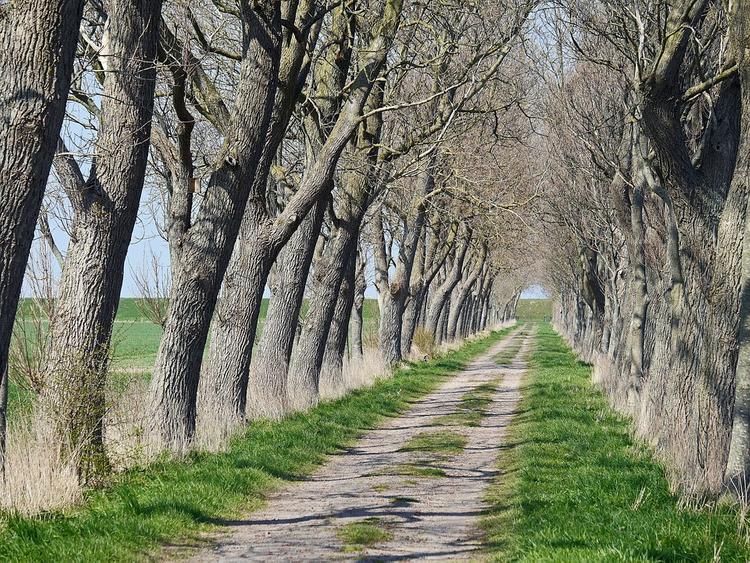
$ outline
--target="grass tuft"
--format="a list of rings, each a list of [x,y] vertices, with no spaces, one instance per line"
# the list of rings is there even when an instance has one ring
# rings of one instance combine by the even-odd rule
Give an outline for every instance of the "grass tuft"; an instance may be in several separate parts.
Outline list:
[[[410,439],[400,450],[407,452],[426,452],[452,454],[460,453],[464,448],[467,442],[466,437],[461,434],[452,431],[444,430],[445,431],[423,432],[418,434]]]
[[[385,476],[405,476],[421,478],[440,478],[447,477],[447,473],[441,468],[432,465],[433,460],[417,460],[419,461],[399,464],[383,469],[372,475]]]
[[[390,504],[396,507],[407,507],[420,502],[418,500],[410,497],[405,497],[397,496],[390,499]]]
[[[365,547],[389,541],[392,537],[392,533],[385,529],[381,519],[375,517],[371,517],[361,521],[348,523],[337,530],[337,534],[339,538],[344,544],[344,551],[358,551]]]
[[[501,379],[497,379],[490,382],[481,384],[465,394],[461,399],[455,413],[450,414],[437,417],[431,421],[431,425],[436,426],[461,426],[476,427],[487,414],[487,410],[492,403],[492,399],[498,388]]]

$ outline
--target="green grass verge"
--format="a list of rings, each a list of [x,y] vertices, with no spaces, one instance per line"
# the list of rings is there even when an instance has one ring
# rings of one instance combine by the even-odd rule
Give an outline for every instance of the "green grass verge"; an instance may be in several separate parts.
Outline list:
[[[590,384],[591,367],[579,362],[549,325],[542,325],[538,333],[522,401],[508,437],[509,447],[500,458],[501,475],[490,489],[487,499],[491,507],[483,521],[489,554],[494,560],[509,561],[739,561],[750,561],[750,549],[746,537],[738,532],[738,508],[723,502],[700,510],[684,508],[670,492],[661,466],[653,461],[648,448],[633,441],[627,421],[617,415],[608,407],[602,394]]]
[[[163,461],[143,470],[127,472],[107,489],[89,492],[82,506],[63,513],[48,514],[40,519],[0,513],[0,560],[29,561],[105,560],[140,559],[165,542],[190,540],[219,523],[221,518],[233,518],[260,506],[268,493],[285,482],[302,478],[323,462],[326,456],[350,444],[365,430],[377,425],[384,417],[396,415],[406,409],[412,401],[419,399],[507,334],[507,329],[483,339],[471,341],[458,350],[429,362],[414,364],[369,388],[354,392],[337,401],[323,404],[308,412],[291,416],[279,422],[258,422],[233,441],[228,452],[221,454],[192,454],[184,461]]]
[[[385,529],[381,519],[375,517],[371,517],[361,521],[348,523],[337,530],[337,535],[344,544],[344,551],[359,551],[365,547],[388,541],[392,538],[392,533]]]

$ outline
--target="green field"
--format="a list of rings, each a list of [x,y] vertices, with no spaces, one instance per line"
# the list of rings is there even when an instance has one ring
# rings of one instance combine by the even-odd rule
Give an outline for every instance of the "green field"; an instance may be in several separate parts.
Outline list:
[[[151,368],[155,360],[162,332],[161,327],[149,320],[139,307],[136,298],[126,298],[121,300],[113,331],[112,364],[114,370],[147,370]],[[365,322],[364,335],[365,339],[373,339],[372,335],[377,331],[378,313],[377,299],[365,299],[364,314]],[[256,343],[260,335],[265,320],[268,304],[268,299],[264,299],[262,303],[256,338]],[[22,318],[29,315],[29,300],[22,302],[19,312]],[[303,307],[303,316],[306,309],[306,303]],[[28,332],[33,335],[33,328]]]
[[[123,298],[120,303],[113,333],[112,360],[113,371],[140,371],[147,372],[154,364],[162,332],[161,327],[150,321],[138,305],[138,300],[134,298]],[[551,301],[543,299],[519,300],[517,315],[519,321],[529,322],[542,321],[551,317]],[[379,315],[377,299],[366,299],[364,306],[364,337],[366,341],[375,346]],[[265,320],[268,304],[267,297],[262,303],[256,338],[256,343],[260,336]],[[19,312],[21,319],[29,316],[30,300],[22,300]],[[28,335],[33,335],[33,326],[29,323]],[[307,307],[306,302],[302,310],[303,317]]]
[[[553,303],[551,299],[521,299],[518,303],[516,315],[519,322],[548,322],[551,320]]]
[[[138,300],[134,298],[123,298],[120,303],[113,332],[111,355],[111,365],[112,379],[122,382],[123,377],[150,377],[152,366],[154,365],[162,333],[161,326],[150,321],[138,304]],[[364,322],[363,337],[366,344],[375,345],[379,315],[377,299],[366,299],[364,306]],[[11,383],[9,391],[10,414],[23,410],[23,406],[29,403],[31,393],[11,369]],[[21,301],[17,323],[24,323],[25,337],[31,339],[36,337],[38,323],[29,320],[32,316],[31,310],[32,304],[31,300],[26,299]],[[256,338],[256,343],[260,336],[265,320],[269,301],[266,297],[262,303]],[[303,306],[303,315],[307,308],[306,302]]]

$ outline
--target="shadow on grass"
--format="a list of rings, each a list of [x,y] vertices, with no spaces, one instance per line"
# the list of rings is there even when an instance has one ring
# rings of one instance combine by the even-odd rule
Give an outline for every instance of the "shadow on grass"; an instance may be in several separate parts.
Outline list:
[[[738,533],[738,508],[732,505],[720,504],[701,510],[682,510],[678,499],[671,494],[662,467],[648,455],[648,449],[633,441],[628,421],[609,409],[603,396],[591,384],[591,367],[577,359],[547,324],[539,328],[519,414],[513,419],[506,447],[499,457],[499,477],[487,493],[488,508],[482,519],[488,556],[494,560],[559,561],[619,561],[623,560],[710,561],[718,557],[726,561],[750,561],[750,547],[744,534]]]

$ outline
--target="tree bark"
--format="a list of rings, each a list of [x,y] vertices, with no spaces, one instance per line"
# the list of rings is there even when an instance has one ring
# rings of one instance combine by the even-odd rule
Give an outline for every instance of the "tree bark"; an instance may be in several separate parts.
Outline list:
[[[468,231],[463,239],[456,248],[454,259],[451,269],[448,272],[444,281],[432,293],[432,302],[429,307],[425,325],[426,330],[433,333],[438,341],[442,336],[440,332],[443,310],[452,291],[461,279],[464,261],[472,235],[471,231]]]
[[[317,35],[306,32],[299,38],[286,29],[283,38],[283,48],[279,71],[279,84],[274,102],[268,139],[264,146],[251,189],[253,196],[249,199],[227,271],[212,325],[212,334],[207,361],[201,376],[206,394],[206,409],[217,413],[220,418],[243,419],[246,415],[250,369],[264,287],[281,247],[272,241],[275,226],[266,207],[267,185],[273,161],[282,142],[299,95],[299,85],[307,74],[309,65],[303,65],[306,50],[315,48]],[[254,416],[281,417],[284,410],[285,398],[268,396],[269,405],[261,407],[261,395],[273,392],[272,388],[263,389],[261,385],[251,391],[258,399],[253,401]],[[299,4],[284,3],[283,19],[296,22],[298,27],[308,28],[307,21],[314,7],[312,2],[305,0]],[[289,310],[288,323],[296,323],[299,311]],[[285,380],[272,384],[281,389],[285,388]],[[306,209],[303,217],[313,218]],[[277,330],[272,321],[271,331]],[[334,13],[337,18],[342,7]],[[292,217],[295,226],[298,218]]]
[[[345,266],[356,251],[360,220],[342,225],[337,229],[320,259],[316,261],[311,277],[308,298],[310,307],[305,318],[299,340],[293,352],[288,379],[288,389],[289,405],[292,410],[303,410],[317,404],[319,397],[319,379],[329,330],[332,322],[345,272]]]
[[[745,182],[731,181],[738,155],[740,98],[739,80],[731,79],[720,85],[714,109],[717,118],[710,123],[700,166],[694,166],[673,98],[680,84],[678,79],[691,34],[688,28],[702,16],[703,2],[685,2],[673,8],[662,53],[644,86],[643,122],[645,132],[652,141],[661,169],[667,171],[666,188],[680,226],[680,261],[684,286],[673,288],[671,310],[672,344],[665,416],[669,422],[666,435],[668,447],[683,488],[701,494],[716,494],[723,488],[731,430],[733,389],[738,345],[742,233],[746,217],[747,197]]]
[[[352,253],[347,266],[345,275],[342,281],[331,324],[325,348],[320,378],[320,393],[322,398],[338,398],[346,392],[346,383],[343,372],[343,361],[346,351],[348,336],[348,327],[354,300],[354,289],[356,273],[356,253]]]
[[[747,498],[750,473],[750,221],[746,215],[743,241],[741,270],[740,319],[739,351],[736,372],[736,379],[731,439],[725,479],[733,491]],[[741,0],[736,3],[732,19],[732,34],[735,44],[738,48],[738,60],[742,102],[741,119],[740,146],[745,148],[739,152],[733,180],[738,190],[746,193],[750,192],[750,153],[747,149],[750,144],[750,53],[747,48],[750,43],[750,1]]]
[[[342,152],[359,125],[361,113],[367,102],[371,91],[385,61],[400,21],[402,6],[402,0],[396,0],[385,3],[382,21],[376,27],[376,32],[369,43],[361,49],[362,59],[357,73],[350,84],[348,97],[341,107],[334,124],[328,133],[320,137],[325,139],[312,164],[308,166],[297,192],[277,218],[263,231],[268,236],[259,236],[251,243],[240,246],[242,252],[253,252],[246,247],[264,247],[272,257],[276,255],[292,235],[306,214],[321,197],[326,197],[331,188],[336,167]],[[214,331],[212,340],[219,349],[229,347],[239,348],[235,356],[241,359],[228,369],[229,377],[239,380],[245,377],[251,360],[252,342],[248,342],[255,329],[241,329],[241,333],[236,337],[231,333],[237,322],[244,323],[253,315],[257,320],[257,310],[251,314],[244,310],[238,312],[238,320],[222,325],[230,330]],[[315,368],[319,371],[323,350],[313,355]],[[227,369],[225,364],[216,364],[217,355],[210,364],[212,370]],[[244,301],[232,298],[233,306],[245,309]],[[299,404],[290,403],[293,409]],[[317,372],[315,386],[317,392]],[[326,343],[324,337],[321,347]]]
[[[224,145],[224,159],[211,176],[204,200],[194,221],[180,243],[181,255],[172,282],[172,296],[152,380],[153,402],[153,425],[164,446],[176,450],[181,450],[191,441],[195,430],[196,400],[201,363],[211,320],[219,291],[237,237],[249,194],[241,185],[254,176],[269,125],[275,92],[280,53],[281,21],[278,2],[257,4],[257,12],[243,3],[242,12],[244,53],[228,137]]]
[[[258,347],[258,353],[250,367],[248,399],[250,405],[248,414],[252,417],[278,418],[288,411],[286,400],[288,367],[299,322],[299,317],[306,283],[326,205],[326,200],[316,204],[279,255],[276,262],[278,280],[274,287]]]
[[[400,242],[394,274],[390,277],[389,268],[384,253],[384,239],[381,219],[376,220],[377,243],[376,284],[380,292],[381,300],[379,335],[379,345],[382,357],[387,365],[392,366],[403,360],[402,345],[403,316],[410,287],[412,271],[422,236],[425,222],[427,199],[435,188],[434,168],[436,163],[436,150],[430,157],[425,174],[421,196],[414,212],[414,218],[405,219],[405,233]]]
[[[470,271],[465,279],[456,286],[453,291],[452,302],[448,320],[447,337],[449,341],[455,340],[458,335],[459,314],[462,310],[471,290],[476,283],[484,268],[487,251],[487,246],[483,245],[474,267]]]
[[[83,6],[83,0],[27,0],[0,6],[0,68],[5,69],[0,78],[0,119],[3,125],[0,135],[0,199],[4,208],[0,218],[0,388],[8,389],[8,352],[24,274],[39,212],[63,119],[69,89]],[[4,425],[0,430],[0,459],[5,458]]]
[[[440,271],[456,241],[456,225],[451,224],[447,233],[447,241],[437,236],[428,237],[425,229],[421,238],[415,262],[415,266],[412,271],[412,278],[409,288],[409,298],[403,314],[402,349],[403,353],[410,353],[414,336],[417,326],[426,316],[425,309],[430,286]],[[436,217],[433,223],[438,223],[440,219]]]
[[[45,396],[45,405],[59,429],[61,441],[70,452],[76,454],[80,477],[85,481],[103,473],[108,467],[103,441],[104,395],[111,335],[123,280],[125,259],[137,216],[147,163],[156,74],[155,67],[161,1],[108,0],[104,5],[107,15],[103,42],[106,67],[96,154],[90,175],[86,183],[71,156],[60,156],[61,164],[56,164],[60,178],[65,177],[75,216],[51,325]]]
[[[367,285],[365,273],[366,259],[363,255],[361,247],[357,254],[354,295],[353,310],[352,316],[350,324],[352,357],[361,359],[364,353],[363,346],[363,335],[364,319],[363,314],[365,299],[365,293]]]

